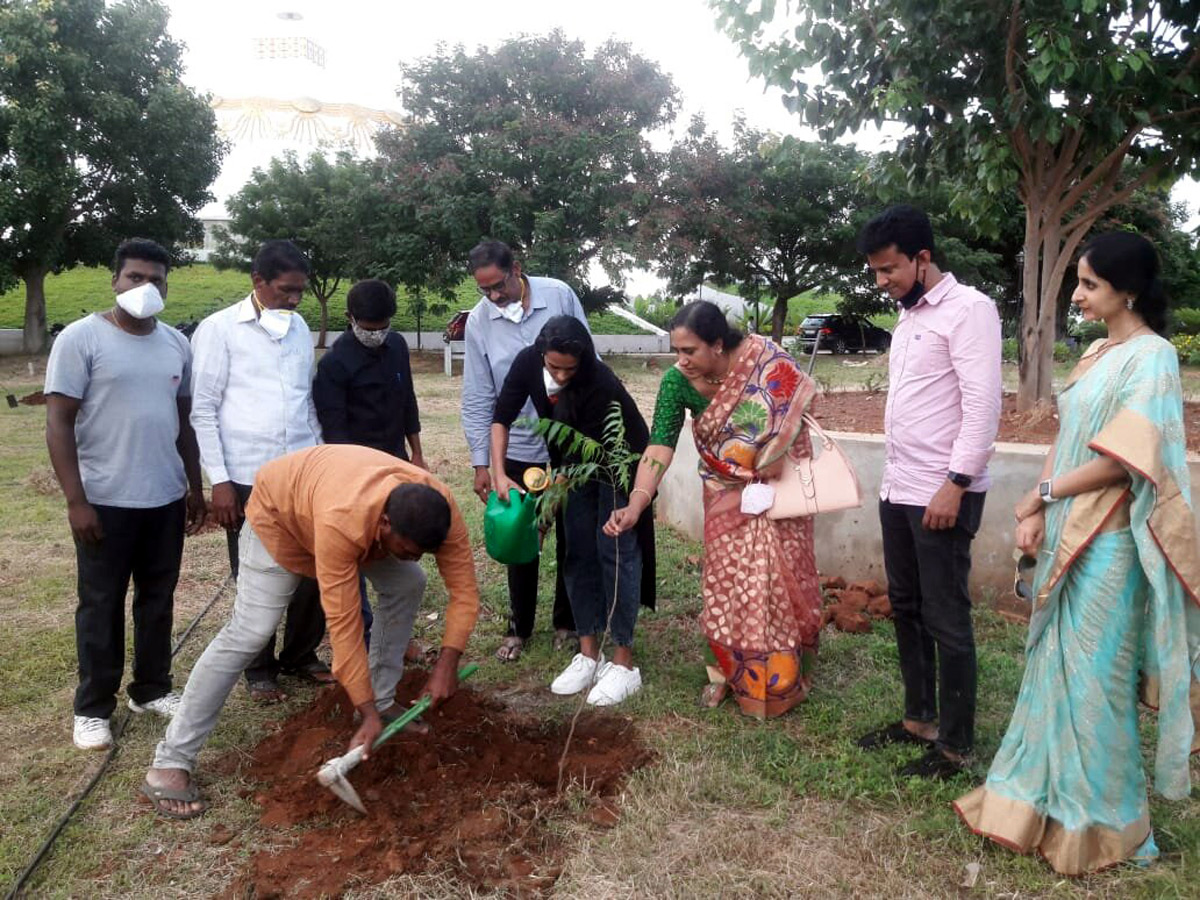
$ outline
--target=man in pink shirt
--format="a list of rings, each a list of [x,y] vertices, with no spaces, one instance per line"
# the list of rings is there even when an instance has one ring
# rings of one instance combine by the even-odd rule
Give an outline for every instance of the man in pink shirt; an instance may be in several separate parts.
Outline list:
[[[911,743],[925,748],[925,755],[901,768],[899,774],[943,778],[957,774],[972,748],[976,698],[976,658],[968,583],[971,542],[980,524],[1001,407],[1001,329],[995,304],[983,293],[961,284],[933,262],[934,239],[929,217],[911,205],[895,205],[864,225],[857,243],[878,283],[901,307],[889,358],[889,390],[885,415],[886,461],[881,487],[880,510],[885,563],[905,694],[904,719],[866,734],[858,743],[866,750],[892,743]]]

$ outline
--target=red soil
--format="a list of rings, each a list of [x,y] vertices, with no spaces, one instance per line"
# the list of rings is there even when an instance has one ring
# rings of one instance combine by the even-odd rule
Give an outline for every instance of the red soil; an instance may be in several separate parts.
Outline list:
[[[822,395],[815,405],[814,415],[825,428],[835,431],[867,433],[882,433],[886,400],[886,392],[837,391]],[[1019,443],[1050,444],[1057,433],[1058,420],[1055,416],[1035,413],[1021,414],[1017,412],[1015,395],[1004,396],[998,441]],[[1184,419],[1189,451],[1200,452],[1200,402],[1185,402],[1184,407]]]
[[[547,815],[564,815],[565,801],[557,792],[557,766],[568,724],[549,725],[513,711],[484,694],[465,688],[428,718],[433,731],[425,736],[396,735],[348,776],[369,811],[364,818],[315,781],[315,773],[324,761],[343,754],[353,729],[350,705],[341,690],[327,692],[257,745],[243,774],[262,785],[253,797],[262,806],[261,824],[277,830],[301,826],[295,845],[278,853],[258,851],[227,895],[260,898],[338,896],[350,888],[380,883],[392,876],[434,871],[462,882],[464,895],[475,890],[508,892],[522,897],[546,893],[561,872],[561,840],[547,829]],[[628,720],[588,711],[580,718],[568,760],[568,780],[583,786],[592,806],[582,817],[601,826],[613,824],[619,814],[614,800],[627,774],[652,758]],[[399,692],[401,699],[412,699],[425,674],[411,670]]]

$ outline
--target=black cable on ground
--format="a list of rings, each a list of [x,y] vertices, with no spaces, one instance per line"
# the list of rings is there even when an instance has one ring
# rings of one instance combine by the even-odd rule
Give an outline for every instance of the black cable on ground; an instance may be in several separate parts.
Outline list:
[[[113,731],[113,741],[99,767],[91,779],[60,819],[6,895],[6,900],[14,900],[19,896],[33,873],[49,854],[59,836],[74,814],[98,784],[119,750],[119,742],[133,714],[128,709]],[[222,583],[212,598],[190,623],[176,641],[171,651],[171,658],[173,659],[199,623],[222,595],[233,579],[231,574]]]

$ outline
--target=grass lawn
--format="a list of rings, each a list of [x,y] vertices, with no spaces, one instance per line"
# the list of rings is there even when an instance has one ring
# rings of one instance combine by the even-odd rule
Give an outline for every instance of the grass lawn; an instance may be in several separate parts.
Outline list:
[[[1147,869],[1123,866],[1081,880],[1060,878],[1038,859],[1020,857],[972,836],[959,824],[948,803],[982,779],[1011,712],[1022,669],[1023,632],[976,604],[980,678],[977,760],[970,777],[949,786],[897,778],[893,771],[914,753],[896,748],[869,755],[854,748],[857,735],[898,715],[900,706],[896,651],[889,627],[862,636],[824,633],[815,686],[809,702],[781,719],[763,723],[742,719],[728,706],[714,712],[699,710],[694,701],[705,680],[698,627],[700,546],[665,527],[659,529],[659,609],[640,618],[637,651],[646,687],[620,711],[633,718],[658,757],[629,781],[620,799],[621,817],[611,830],[573,821],[559,824],[570,849],[555,897],[1072,897],[1200,897],[1200,802],[1152,802],[1152,816],[1163,859]],[[0,613],[6,626],[0,652],[0,888],[10,884],[99,763],[99,755],[75,751],[71,744],[71,699],[76,680],[73,631],[74,559],[61,496],[50,471],[44,444],[44,409],[0,407]],[[255,708],[237,688],[200,760],[202,786],[213,808],[196,823],[173,823],[157,818],[133,798],[162,726],[143,717],[132,722],[105,780],[72,820],[30,888],[36,897],[209,897],[225,890],[254,850],[292,843],[297,832],[260,826],[252,786],[214,771],[212,763],[222,752],[251,746],[314,695],[302,688],[282,707]],[[543,603],[535,638],[520,662],[509,667],[491,659],[503,633],[506,603],[503,571],[480,550],[477,559],[485,607],[468,655],[482,664],[475,682],[536,715],[560,719],[574,704],[551,696],[545,686],[566,661],[549,649],[549,603]],[[459,422],[459,380],[440,376],[441,357],[418,356],[417,392],[421,398],[426,458],[457,493],[475,538],[481,538],[482,506],[471,496]],[[181,630],[220,587],[227,571],[223,533],[188,539],[177,596],[176,629]],[[358,896],[465,897],[464,887],[432,875],[359,892]],[[177,685],[230,612],[228,590],[176,658]],[[0,383],[20,394],[39,388],[45,359],[0,359]],[[615,366],[648,412],[661,374],[642,360],[622,358]],[[444,588],[433,573],[426,602],[429,611],[445,605]],[[983,867],[973,890],[959,888],[970,862]],[[552,552],[543,571],[543,598],[552,592]],[[438,627],[418,617],[425,639],[436,639]]]
[[[251,291],[250,277],[245,273],[229,270],[220,271],[205,263],[173,269],[169,275],[166,309],[162,318],[171,324],[197,322],[221,308],[244,298]],[[80,267],[46,279],[47,322],[66,324],[90,312],[109,308],[112,304],[111,271],[97,267]],[[422,314],[421,330],[441,332],[455,311],[472,308],[480,298],[474,283],[464,281],[453,300],[443,302],[446,311]],[[0,295],[0,328],[22,328],[25,297],[23,284]],[[643,334],[642,329],[610,312],[589,316],[595,334]],[[351,284],[344,281],[329,302],[329,329],[334,332],[346,329],[345,294]],[[398,311],[392,322],[397,330],[412,331],[417,329],[416,319],[409,307],[410,294],[402,289],[398,296]],[[319,328],[319,305],[311,295],[306,295],[299,309],[314,332]]]

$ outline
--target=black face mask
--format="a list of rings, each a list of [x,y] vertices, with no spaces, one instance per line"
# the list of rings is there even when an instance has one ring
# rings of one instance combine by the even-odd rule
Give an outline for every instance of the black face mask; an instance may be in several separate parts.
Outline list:
[[[913,308],[925,293],[925,287],[922,279],[917,279],[907,293],[899,298],[899,302],[905,310]]]

